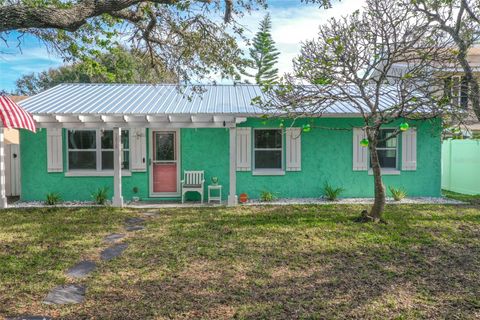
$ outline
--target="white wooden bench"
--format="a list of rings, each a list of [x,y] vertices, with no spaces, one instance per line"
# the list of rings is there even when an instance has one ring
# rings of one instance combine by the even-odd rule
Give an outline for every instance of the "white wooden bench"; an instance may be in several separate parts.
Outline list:
[[[203,203],[204,193],[204,171],[184,171],[184,178],[181,182],[182,203],[184,203],[185,193],[191,191],[198,192],[201,197],[201,203]]]

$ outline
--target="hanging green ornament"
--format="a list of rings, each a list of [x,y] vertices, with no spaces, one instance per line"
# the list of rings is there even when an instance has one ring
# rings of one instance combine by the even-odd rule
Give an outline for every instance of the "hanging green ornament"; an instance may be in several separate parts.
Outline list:
[[[262,125],[266,125],[267,123],[267,121],[262,121],[261,123]]]
[[[284,120],[281,120],[279,126],[281,128],[285,127],[284,126]]]
[[[368,147],[369,143],[368,139],[364,138],[366,139],[362,139],[360,142],[360,145],[363,147]]]
[[[311,126],[310,124],[306,124],[301,128],[303,128],[303,132],[304,132],[306,133],[311,131]]]
[[[405,122],[404,122],[400,124],[400,130],[403,131],[407,131],[409,128],[409,124]]]

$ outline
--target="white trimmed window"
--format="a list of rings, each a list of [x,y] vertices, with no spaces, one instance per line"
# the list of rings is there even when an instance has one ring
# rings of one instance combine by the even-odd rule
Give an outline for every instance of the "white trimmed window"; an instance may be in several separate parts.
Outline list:
[[[466,80],[466,77],[462,76],[454,76],[445,78],[444,92],[447,97],[449,97],[452,104],[457,107],[459,106],[463,108],[467,108],[469,104],[469,84]]]
[[[379,140],[377,147],[377,152],[379,159],[380,167],[383,169],[397,169],[398,140],[398,136],[390,138],[394,133],[395,129],[380,129]]]
[[[103,130],[99,129],[95,130],[81,129],[76,130],[67,130],[67,156],[68,170],[110,171],[113,170],[113,130]],[[128,130],[122,130],[122,169],[129,170],[129,137]]]
[[[283,172],[283,138],[282,129],[254,129],[254,170],[260,172]]]

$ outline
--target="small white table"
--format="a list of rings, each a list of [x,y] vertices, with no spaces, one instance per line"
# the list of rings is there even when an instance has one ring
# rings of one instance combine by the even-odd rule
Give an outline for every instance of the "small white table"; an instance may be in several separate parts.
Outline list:
[[[208,203],[210,203],[212,201],[219,201],[219,203],[221,203],[222,187],[222,185],[209,185],[208,188]],[[212,196],[211,193],[212,190],[218,190],[218,196]]]

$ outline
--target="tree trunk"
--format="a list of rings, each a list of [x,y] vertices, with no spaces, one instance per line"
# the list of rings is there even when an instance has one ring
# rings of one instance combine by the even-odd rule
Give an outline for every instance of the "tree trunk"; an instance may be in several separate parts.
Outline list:
[[[375,194],[374,203],[369,214],[370,218],[376,221],[380,221],[384,210],[386,199],[386,194],[384,184],[383,184],[377,150],[378,136],[379,132],[378,129],[373,129],[374,131],[368,134],[370,154],[371,156],[371,165],[373,173],[374,179],[374,196]]]

